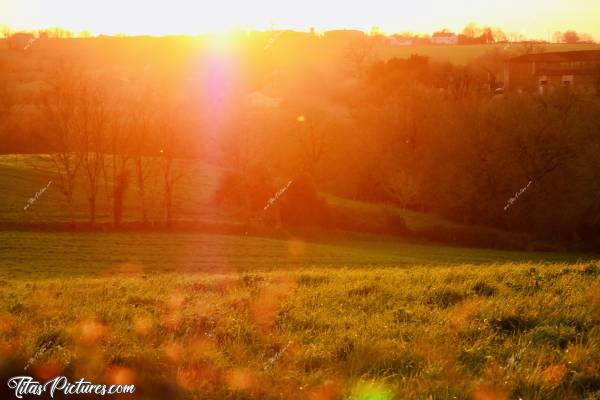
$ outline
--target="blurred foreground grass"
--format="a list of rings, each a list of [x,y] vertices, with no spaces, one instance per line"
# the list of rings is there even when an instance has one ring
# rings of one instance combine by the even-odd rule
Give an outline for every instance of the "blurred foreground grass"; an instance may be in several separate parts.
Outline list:
[[[257,272],[203,274],[147,273],[143,271],[114,272],[113,276],[52,279],[2,279],[0,297],[0,364],[3,378],[23,374],[24,365],[46,342],[53,342],[48,351],[38,356],[28,371],[43,380],[60,374],[100,382],[136,383],[136,398],[151,399],[342,399],[597,399],[600,394],[600,269],[593,263],[557,263],[546,265],[526,263],[476,265],[381,267],[367,269],[317,267]]]

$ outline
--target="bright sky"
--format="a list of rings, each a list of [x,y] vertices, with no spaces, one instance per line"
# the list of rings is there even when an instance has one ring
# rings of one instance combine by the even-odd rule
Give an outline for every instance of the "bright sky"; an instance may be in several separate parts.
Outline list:
[[[269,28],[307,30],[312,26],[319,30],[346,28],[367,30],[376,25],[385,33],[410,31],[430,33],[445,27],[459,32],[469,22],[503,28],[507,32],[517,32],[532,38],[549,39],[553,32],[574,29],[582,33],[589,33],[600,40],[600,0],[371,0],[367,1],[347,0],[298,0],[294,1],[276,0],[166,0],[160,1],[136,0],[0,0],[0,24],[8,25],[15,29],[36,29],[53,26],[62,26],[74,32],[87,31],[94,33],[158,34],[197,33],[232,30],[236,28],[264,30]]]

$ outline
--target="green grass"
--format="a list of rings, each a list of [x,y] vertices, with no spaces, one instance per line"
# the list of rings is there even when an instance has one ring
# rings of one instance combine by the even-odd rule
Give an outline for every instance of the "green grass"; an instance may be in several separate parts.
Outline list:
[[[0,155],[0,194],[0,222],[19,223],[68,222],[69,218],[64,197],[55,185],[51,185],[27,211],[23,210],[28,200],[53,179],[49,163],[42,155]],[[221,173],[220,169],[200,162],[183,160],[177,162],[177,168],[187,171],[185,176],[179,181],[174,193],[174,210],[176,217],[185,220],[209,222],[224,222],[231,221],[231,217],[208,205],[210,197],[214,191]],[[161,189],[160,174],[154,169],[147,181],[147,203],[150,220],[161,221],[162,216],[161,203]],[[134,177],[130,176],[131,183],[125,197],[124,214],[124,221],[141,221],[141,214]],[[86,182],[79,178],[76,187],[74,202],[74,213],[76,221],[85,223],[88,219],[88,207],[86,197]],[[111,202],[107,191],[111,190],[101,183],[99,188],[97,208],[99,223],[111,221]],[[106,170],[110,174],[110,163]]]
[[[376,223],[381,224],[385,223],[385,218],[389,216],[401,216],[405,221],[408,227],[415,230],[432,227],[449,228],[461,228],[460,224],[454,223],[436,215],[422,213],[409,210],[404,210],[383,204],[369,203],[340,198],[332,195],[325,195],[328,204],[336,208],[352,212],[359,214]]]
[[[70,221],[63,195],[52,185],[40,196],[39,200],[26,211],[22,210],[29,198],[48,184],[52,177],[50,166],[44,156],[36,155],[0,155],[0,193],[4,194],[0,199],[0,223],[64,223]],[[236,223],[245,222],[231,212],[212,206],[210,201],[223,171],[215,166],[196,161],[181,160],[177,162],[178,169],[187,171],[184,177],[177,185],[174,194],[174,216],[176,220],[209,223]],[[416,232],[428,230],[443,230],[450,233],[467,229],[481,235],[498,234],[506,235],[506,233],[484,227],[467,227],[447,220],[439,216],[402,209],[382,204],[375,204],[349,200],[322,193],[330,207],[342,213],[344,218],[363,230],[374,231],[388,225],[388,217],[399,216],[404,219],[408,228]],[[154,173],[147,183],[147,205],[151,220],[160,222],[162,217],[161,202],[161,184],[158,173]],[[130,188],[126,191],[124,210],[124,222],[141,221],[141,209],[134,180],[131,176]],[[85,223],[88,219],[88,209],[84,181],[79,179],[76,189],[74,211],[76,221]],[[105,185],[101,183],[98,197],[97,216],[99,223],[111,222],[110,212],[111,204]]]
[[[600,307],[598,267],[590,264],[507,264],[393,268],[335,268],[319,266],[263,272],[209,274],[172,274],[114,273],[104,277],[78,277],[66,279],[3,279],[0,296],[0,354],[2,377],[21,374],[27,359],[51,339],[50,349],[36,358],[29,372],[37,376],[50,377],[62,374],[98,382],[136,383],[139,398],[150,399],[433,399],[512,398],[535,399],[595,399],[600,393]]]
[[[390,237],[351,233],[331,233],[316,239],[293,237],[270,238],[199,233],[95,233],[0,231],[0,381],[21,374],[31,356],[36,355],[27,373],[42,381],[61,375],[103,383],[137,384],[137,399],[434,399],[522,398],[527,399],[595,399],[600,397],[600,271],[597,256],[577,254],[505,251],[444,246]],[[27,157],[0,157],[0,208],[3,221],[65,221],[60,195],[51,187],[31,208],[38,214],[22,212],[27,199],[47,183],[44,171],[33,170]],[[180,215],[190,219],[217,221],[219,215],[206,206],[219,172],[203,164],[188,163],[193,170],[178,198]],[[401,215],[411,228],[465,228],[438,217],[327,196],[333,207],[381,221],[390,214]],[[78,215],[85,219],[85,201],[78,197]],[[130,196],[126,207],[135,211],[135,198]],[[6,388],[0,388],[0,398],[10,398]]]
[[[187,233],[76,233],[20,232],[0,231],[0,274],[11,279],[40,279],[54,277],[97,276],[131,270],[142,271],[149,274],[169,272],[192,273],[225,273],[232,272],[285,270],[315,266],[331,268],[370,268],[374,266],[398,266],[446,264],[477,264],[509,262],[531,262],[535,263],[568,262],[593,259],[592,255],[506,251],[454,247],[412,242],[379,236],[351,235],[321,239],[317,242],[299,238],[277,239],[242,236]]]

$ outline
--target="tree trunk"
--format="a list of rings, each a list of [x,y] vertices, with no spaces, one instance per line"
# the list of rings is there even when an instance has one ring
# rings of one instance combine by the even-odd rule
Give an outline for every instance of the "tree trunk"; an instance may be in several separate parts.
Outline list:
[[[72,193],[69,193],[65,195],[66,199],[69,217],[69,222],[71,227],[74,227],[75,223],[74,213],[73,206],[73,198]]]
[[[165,187],[165,222],[167,227],[171,227],[172,225],[172,188],[170,184]]]
[[[141,157],[136,160],[138,191],[141,211],[142,213],[142,220],[145,225],[148,221],[145,197],[145,185],[143,171],[142,159]]]
[[[172,160],[168,159],[166,161],[164,176],[164,197],[165,195],[164,204],[164,214],[165,222],[167,227],[171,227],[172,223],[172,195],[173,185],[171,173],[172,164]]]
[[[90,225],[93,227],[95,225],[96,219],[96,196],[94,195],[88,197],[89,208],[90,218]]]

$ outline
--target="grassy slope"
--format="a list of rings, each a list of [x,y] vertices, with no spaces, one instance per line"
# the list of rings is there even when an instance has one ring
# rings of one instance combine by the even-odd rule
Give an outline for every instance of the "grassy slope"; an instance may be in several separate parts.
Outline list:
[[[28,211],[22,211],[28,199],[48,184],[51,177],[48,171],[49,165],[37,161],[39,156],[29,155],[0,155],[0,193],[5,193],[0,199],[0,222],[66,222],[68,219],[63,198],[57,188],[51,186]],[[216,167],[192,161],[184,161],[180,163],[187,172],[182,181],[175,188],[175,217],[183,220],[209,222],[235,222],[235,217],[225,215],[208,204],[222,172]],[[349,200],[326,194],[324,196],[330,206],[345,212],[349,218],[356,217],[361,222],[375,226],[385,226],[387,217],[396,215],[404,218],[409,228],[415,230],[434,228],[456,229],[465,227],[440,217],[378,204],[367,203]],[[140,220],[140,211],[135,184],[132,178],[130,187],[126,196],[124,216],[126,220]],[[77,220],[86,222],[88,213],[84,190],[85,182],[79,182],[75,200],[75,212]],[[98,222],[110,222],[110,205],[105,188],[101,187],[98,204]],[[159,196],[154,195],[154,216],[160,221]],[[155,180],[148,183],[159,193],[161,189],[159,181]],[[495,231],[488,228],[488,232]]]
[[[28,372],[43,381],[59,374],[99,382],[136,383],[138,398],[323,399],[355,398],[362,399],[465,399],[488,393],[513,397],[549,399],[583,398],[600,387],[600,355],[598,271],[587,263],[574,264],[578,255],[493,251],[401,242],[390,238],[355,235],[313,243],[295,239],[286,240],[205,234],[0,232],[0,380],[21,374],[26,361],[51,339],[50,349],[37,356]],[[23,195],[27,198],[42,186],[27,167],[4,162],[4,210]],[[200,198],[207,199],[208,187],[201,180],[187,189],[181,212]],[[49,190],[37,203],[40,219],[47,215],[42,207],[60,207],[60,200]],[[379,216],[380,207],[329,198],[333,202]],[[435,217],[405,214],[409,224],[431,225],[448,223]],[[23,215],[14,208],[11,219]]]
[[[198,399],[202,398],[255,399],[339,399],[343,398],[374,399],[471,399],[475,398],[574,399],[596,399],[600,392],[600,331],[598,327],[600,302],[598,268],[559,263],[533,269],[536,265],[517,264],[398,269],[376,267],[368,270],[317,268],[289,271],[215,275],[161,274],[146,277],[138,273],[106,277],[38,280],[2,280],[0,307],[0,379],[21,374],[28,358],[51,339],[50,350],[38,355],[29,372],[44,381],[56,375],[81,376],[95,382],[137,383],[137,395],[145,399]]]
[[[41,195],[38,201],[27,210],[23,211],[28,199],[33,196],[51,180],[47,164],[36,156],[30,155],[0,155],[0,194],[0,222],[68,222],[68,217],[63,197],[56,187],[51,185],[48,190]],[[187,220],[201,220],[205,222],[222,222],[228,220],[226,216],[207,206],[208,201],[215,188],[220,172],[217,168],[194,162],[184,161],[180,163],[186,171],[186,175],[177,185],[174,198],[175,214]],[[141,220],[141,211],[137,199],[134,177],[130,177],[131,185],[126,195],[124,215],[126,220]],[[160,209],[160,186],[159,175],[155,172],[148,181],[149,188],[147,190],[152,200],[148,205],[155,219],[160,220],[162,216]],[[76,188],[75,205],[75,216],[78,221],[86,221],[88,212],[85,191],[85,182],[81,181]],[[104,186],[99,190],[98,205],[98,222],[110,222],[110,209],[111,205]]]

